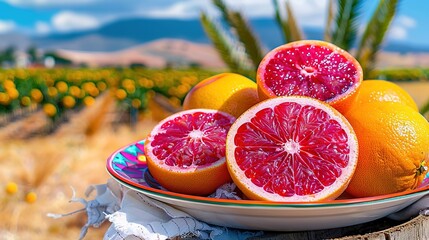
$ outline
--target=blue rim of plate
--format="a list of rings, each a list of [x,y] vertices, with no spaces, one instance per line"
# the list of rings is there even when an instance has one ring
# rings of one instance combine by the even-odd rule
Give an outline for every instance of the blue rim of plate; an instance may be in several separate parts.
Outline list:
[[[311,203],[281,202],[276,202],[252,200],[237,200],[213,198],[176,193],[163,189],[150,174],[148,170],[144,153],[144,140],[140,140],[124,147],[115,152],[107,159],[106,166],[107,171],[113,178],[126,187],[145,193],[149,195],[154,195],[165,198],[209,204],[220,205],[233,205],[239,207],[290,207],[297,208],[320,207],[332,207],[348,205],[365,204],[373,204],[378,202],[393,201],[417,195],[424,195],[429,193],[429,172],[420,186],[416,189],[403,192],[372,197],[329,200]]]

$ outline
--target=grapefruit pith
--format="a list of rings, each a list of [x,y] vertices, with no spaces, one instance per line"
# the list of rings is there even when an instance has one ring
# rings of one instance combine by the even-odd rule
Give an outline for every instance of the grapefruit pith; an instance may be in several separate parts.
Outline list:
[[[208,195],[215,191],[219,186],[231,181],[226,165],[225,158],[225,144],[227,133],[235,118],[228,114],[220,111],[207,109],[193,109],[179,112],[168,117],[157,124],[146,139],[145,146],[148,168],[152,176],[166,189],[174,192],[195,195]]]
[[[353,174],[357,164],[358,150],[357,138],[352,128],[345,118],[336,110],[329,105],[313,98],[297,96],[281,97],[269,99],[257,104],[242,114],[230,128],[226,143],[226,153],[227,165],[232,178],[241,191],[250,199],[289,202],[313,202],[328,199],[335,199],[345,190]]]

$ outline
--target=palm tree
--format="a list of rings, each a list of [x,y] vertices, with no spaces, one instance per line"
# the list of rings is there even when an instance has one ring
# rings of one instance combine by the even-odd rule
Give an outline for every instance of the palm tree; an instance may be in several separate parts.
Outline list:
[[[374,68],[377,54],[382,44],[389,27],[397,11],[399,0],[379,0],[377,8],[374,11],[371,18],[365,26],[362,34],[358,34],[362,12],[363,0],[329,0],[327,12],[328,10],[324,35],[324,40],[331,42],[344,49],[351,52],[353,50],[355,58],[360,62],[366,78]],[[264,51],[258,38],[251,28],[248,22],[239,11],[232,10],[221,0],[211,0],[221,13],[223,21],[231,31],[226,31],[224,26],[210,18],[206,13],[202,12],[200,18],[203,27],[206,33],[211,40],[224,62],[233,71],[254,78],[257,67],[264,55]],[[285,43],[298,40],[306,39],[301,29],[298,25],[289,1],[285,1],[285,14],[282,14],[278,0],[271,0],[275,10],[275,19],[283,35],[283,39]]]

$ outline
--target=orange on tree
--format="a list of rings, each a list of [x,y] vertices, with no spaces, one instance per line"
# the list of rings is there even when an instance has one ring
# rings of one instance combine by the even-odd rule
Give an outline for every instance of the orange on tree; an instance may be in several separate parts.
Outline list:
[[[68,85],[67,83],[63,81],[60,81],[56,83],[55,86],[58,91],[58,92],[62,93],[66,93],[68,90]]]
[[[414,109],[408,106],[394,102],[371,102],[358,105],[353,105],[351,109],[344,115],[348,120],[355,130],[359,145],[359,155],[357,168],[349,185],[346,191],[350,194],[356,197],[366,197],[394,193],[414,189],[423,179],[427,171],[427,167],[429,154],[429,124],[425,118]]]
[[[57,113],[57,108],[54,104],[50,103],[45,103],[43,106],[43,110],[46,115],[50,117],[54,117]]]
[[[18,98],[20,94],[19,95],[19,91],[15,88],[8,88],[10,89],[6,89],[7,94],[8,94],[10,99],[13,100]]]
[[[30,97],[26,96],[23,96],[20,101],[20,104],[25,107],[25,106],[29,106],[31,103],[32,102]]]
[[[81,89],[77,86],[73,85],[69,87],[69,91],[70,95],[76,98],[79,98],[81,94]]]
[[[8,90],[7,89],[15,88],[16,86],[13,80],[7,79],[3,82],[3,85],[4,89]]]
[[[48,87],[48,96],[52,98],[55,98],[58,94],[58,89],[55,87]]]
[[[125,90],[120,88],[121,89],[117,89],[115,92],[115,97],[119,100],[124,100],[127,96],[128,95],[126,91]]]
[[[107,89],[107,84],[103,81],[98,81],[96,84],[96,85],[99,90],[99,91],[103,91]]]
[[[43,99],[43,95],[41,91],[39,89],[35,88],[30,90],[30,95],[32,99],[33,100],[37,103],[40,103]]]
[[[83,100],[84,105],[87,107],[92,106],[95,102],[95,98],[91,96],[86,96]]]
[[[0,104],[5,105],[11,104],[10,103],[11,100],[8,94],[4,92],[0,92]]]
[[[237,117],[250,107],[259,102],[256,83],[250,79],[238,74],[232,73],[222,73],[203,80],[194,86],[185,97],[183,104],[183,110],[200,108],[213,109],[225,112]]]
[[[257,71],[257,83],[259,96],[261,100],[281,96],[286,96],[295,95],[312,97],[328,103],[338,109],[348,105],[348,101],[357,91],[362,81],[363,77],[362,69],[358,61],[346,51],[328,42],[312,40],[301,40],[282,45],[274,49],[267,53],[259,65]]]
[[[76,101],[74,97],[69,95],[67,95],[62,98],[62,103],[65,108],[72,108],[76,105]]]

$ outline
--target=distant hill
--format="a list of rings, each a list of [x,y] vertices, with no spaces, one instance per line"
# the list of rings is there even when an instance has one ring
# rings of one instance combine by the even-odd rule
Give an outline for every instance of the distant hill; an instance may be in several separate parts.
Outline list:
[[[0,50],[7,48],[11,46],[12,46],[18,49],[25,49],[31,46],[32,42],[33,42],[31,38],[23,34],[17,33],[7,33],[3,34],[0,34]]]
[[[52,34],[44,36],[29,36],[17,33],[0,34],[0,50],[12,45],[19,49],[24,50],[31,46],[35,46],[44,50],[53,50],[59,52],[63,56],[78,64],[84,64],[92,66],[115,65],[128,65],[134,63],[140,63],[152,67],[162,67],[168,64],[179,65],[198,65],[206,67],[222,68],[224,65],[208,39],[198,19],[179,20],[175,19],[163,19],[134,18],[130,19],[123,19],[108,23],[97,29],[70,33]],[[383,46],[382,55],[379,62],[380,66],[425,66],[428,60],[429,52],[429,47],[424,47],[390,41]],[[275,21],[269,18],[251,19],[249,24],[257,34],[260,41],[267,51],[278,46],[283,43],[281,32]],[[305,28],[304,32],[307,39],[322,39],[323,34],[322,29],[314,28]],[[385,55],[386,51],[391,55]]]
[[[97,51],[115,51],[156,40],[164,38],[185,40],[200,43],[208,43],[209,41],[204,32],[199,21],[195,19],[190,20],[162,19],[135,18],[137,19],[124,19],[109,23],[99,28],[94,30],[63,34],[55,34],[33,39],[37,44],[43,48],[60,48],[72,50]],[[92,36],[94,39],[88,39],[88,36]],[[97,44],[90,44],[95,41]]]
[[[211,45],[203,43],[196,43],[184,40],[172,39],[160,39],[118,51],[104,52],[94,52],[70,50],[57,50],[58,54],[70,60],[76,64],[84,64],[92,67],[121,65],[126,66],[133,64],[142,64],[147,67],[162,68],[168,65],[173,66],[184,66],[197,65],[203,67],[220,69],[226,67],[215,50]]]
[[[32,42],[41,48],[78,50],[85,51],[117,51],[126,48],[160,39],[178,39],[198,43],[210,43],[198,19],[191,19],[185,20],[169,19],[134,18],[132,19],[123,19],[106,24],[97,29],[72,33],[54,34],[42,37],[38,37],[32,38]],[[276,22],[272,19],[268,18],[252,19],[249,24],[255,31],[263,44],[267,49],[271,49],[283,43],[282,37]],[[402,53],[413,52],[429,52],[429,47],[414,46],[401,43],[390,42],[384,45],[383,50]],[[305,28],[304,31],[307,39],[323,39],[323,29],[312,28]]]

